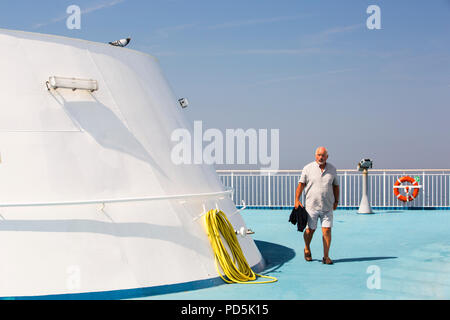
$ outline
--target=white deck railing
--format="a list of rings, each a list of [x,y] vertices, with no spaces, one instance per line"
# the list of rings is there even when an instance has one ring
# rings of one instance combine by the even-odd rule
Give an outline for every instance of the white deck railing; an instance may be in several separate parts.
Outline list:
[[[450,208],[450,169],[417,169],[387,170],[373,169],[369,171],[368,189],[371,206],[381,208],[400,208],[405,207],[428,208]],[[295,193],[302,170],[280,170],[276,171],[264,170],[216,170],[225,187],[233,189],[232,197],[237,206],[244,201],[248,207],[293,207]],[[359,207],[362,187],[362,174],[356,170],[337,170],[340,183],[340,207],[351,208]],[[419,194],[413,201],[405,203],[398,200],[393,191],[394,184],[398,178],[406,175],[418,179],[421,187]],[[304,193],[301,199],[304,200]]]

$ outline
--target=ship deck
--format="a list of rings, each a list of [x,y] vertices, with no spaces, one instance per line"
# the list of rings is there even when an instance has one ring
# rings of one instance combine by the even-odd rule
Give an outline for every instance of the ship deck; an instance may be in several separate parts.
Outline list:
[[[371,215],[362,215],[353,210],[335,210],[330,257],[334,260],[334,265],[323,265],[321,261],[323,249],[320,228],[316,231],[311,246],[313,262],[305,261],[303,255],[304,244],[302,234],[288,221],[290,210],[268,210],[246,209],[242,213],[248,227],[255,231],[253,237],[267,264],[262,274],[278,277],[278,282],[269,284],[225,284],[203,289],[147,297],[142,299],[188,300],[246,300],[250,299],[269,300],[342,299],[450,299],[450,293],[450,212],[446,210],[380,210]]]

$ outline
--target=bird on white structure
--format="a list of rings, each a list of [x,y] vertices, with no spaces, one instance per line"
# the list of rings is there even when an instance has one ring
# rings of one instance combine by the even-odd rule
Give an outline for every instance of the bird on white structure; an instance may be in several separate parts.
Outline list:
[[[110,42],[108,43],[111,45],[115,46],[124,47],[128,45],[130,43],[131,39],[132,38],[128,38],[124,39],[121,39],[116,41]]]

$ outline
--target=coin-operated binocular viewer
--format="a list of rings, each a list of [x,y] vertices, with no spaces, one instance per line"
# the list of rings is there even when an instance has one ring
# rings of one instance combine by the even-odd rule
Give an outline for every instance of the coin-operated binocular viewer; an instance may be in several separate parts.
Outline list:
[[[362,174],[362,196],[358,213],[365,214],[371,214],[373,213],[368,197],[368,169],[372,169],[373,162],[369,159],[362,159],[358,164],[358,170],[363,173]]]

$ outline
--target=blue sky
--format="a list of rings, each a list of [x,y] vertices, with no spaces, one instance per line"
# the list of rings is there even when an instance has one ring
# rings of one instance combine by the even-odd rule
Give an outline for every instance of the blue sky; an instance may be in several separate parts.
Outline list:
[[[373,1],[358,0],[336,1],[270,1],[264,0],[228,1],[168,0],[164,1],[118,0],[25,1],[18,0],[0,2],[0,28],[55,34],[101,42],[106,42],[128,36],[133,38],[130,48],[149,53],[157,57],[176,95],[189,98],[190,107],[184,110],[189,121],[202,120],[204,128],[280,129],[280,169],[300,169],[313,158],[314,149],[321,144],[329,149],[331,162],[339,168],[354,168],[362,157],[372,157],[375,168],[450,168],[450,0],[418,1]],[[81,30],[69,30],[66,26],[66,7],[74,4],[80,6],[82,13]],[[374,3],[381,8],[381,30],[368,30],[366,8]],[[235,166],[221,168],[255,168],[259,166]]]

